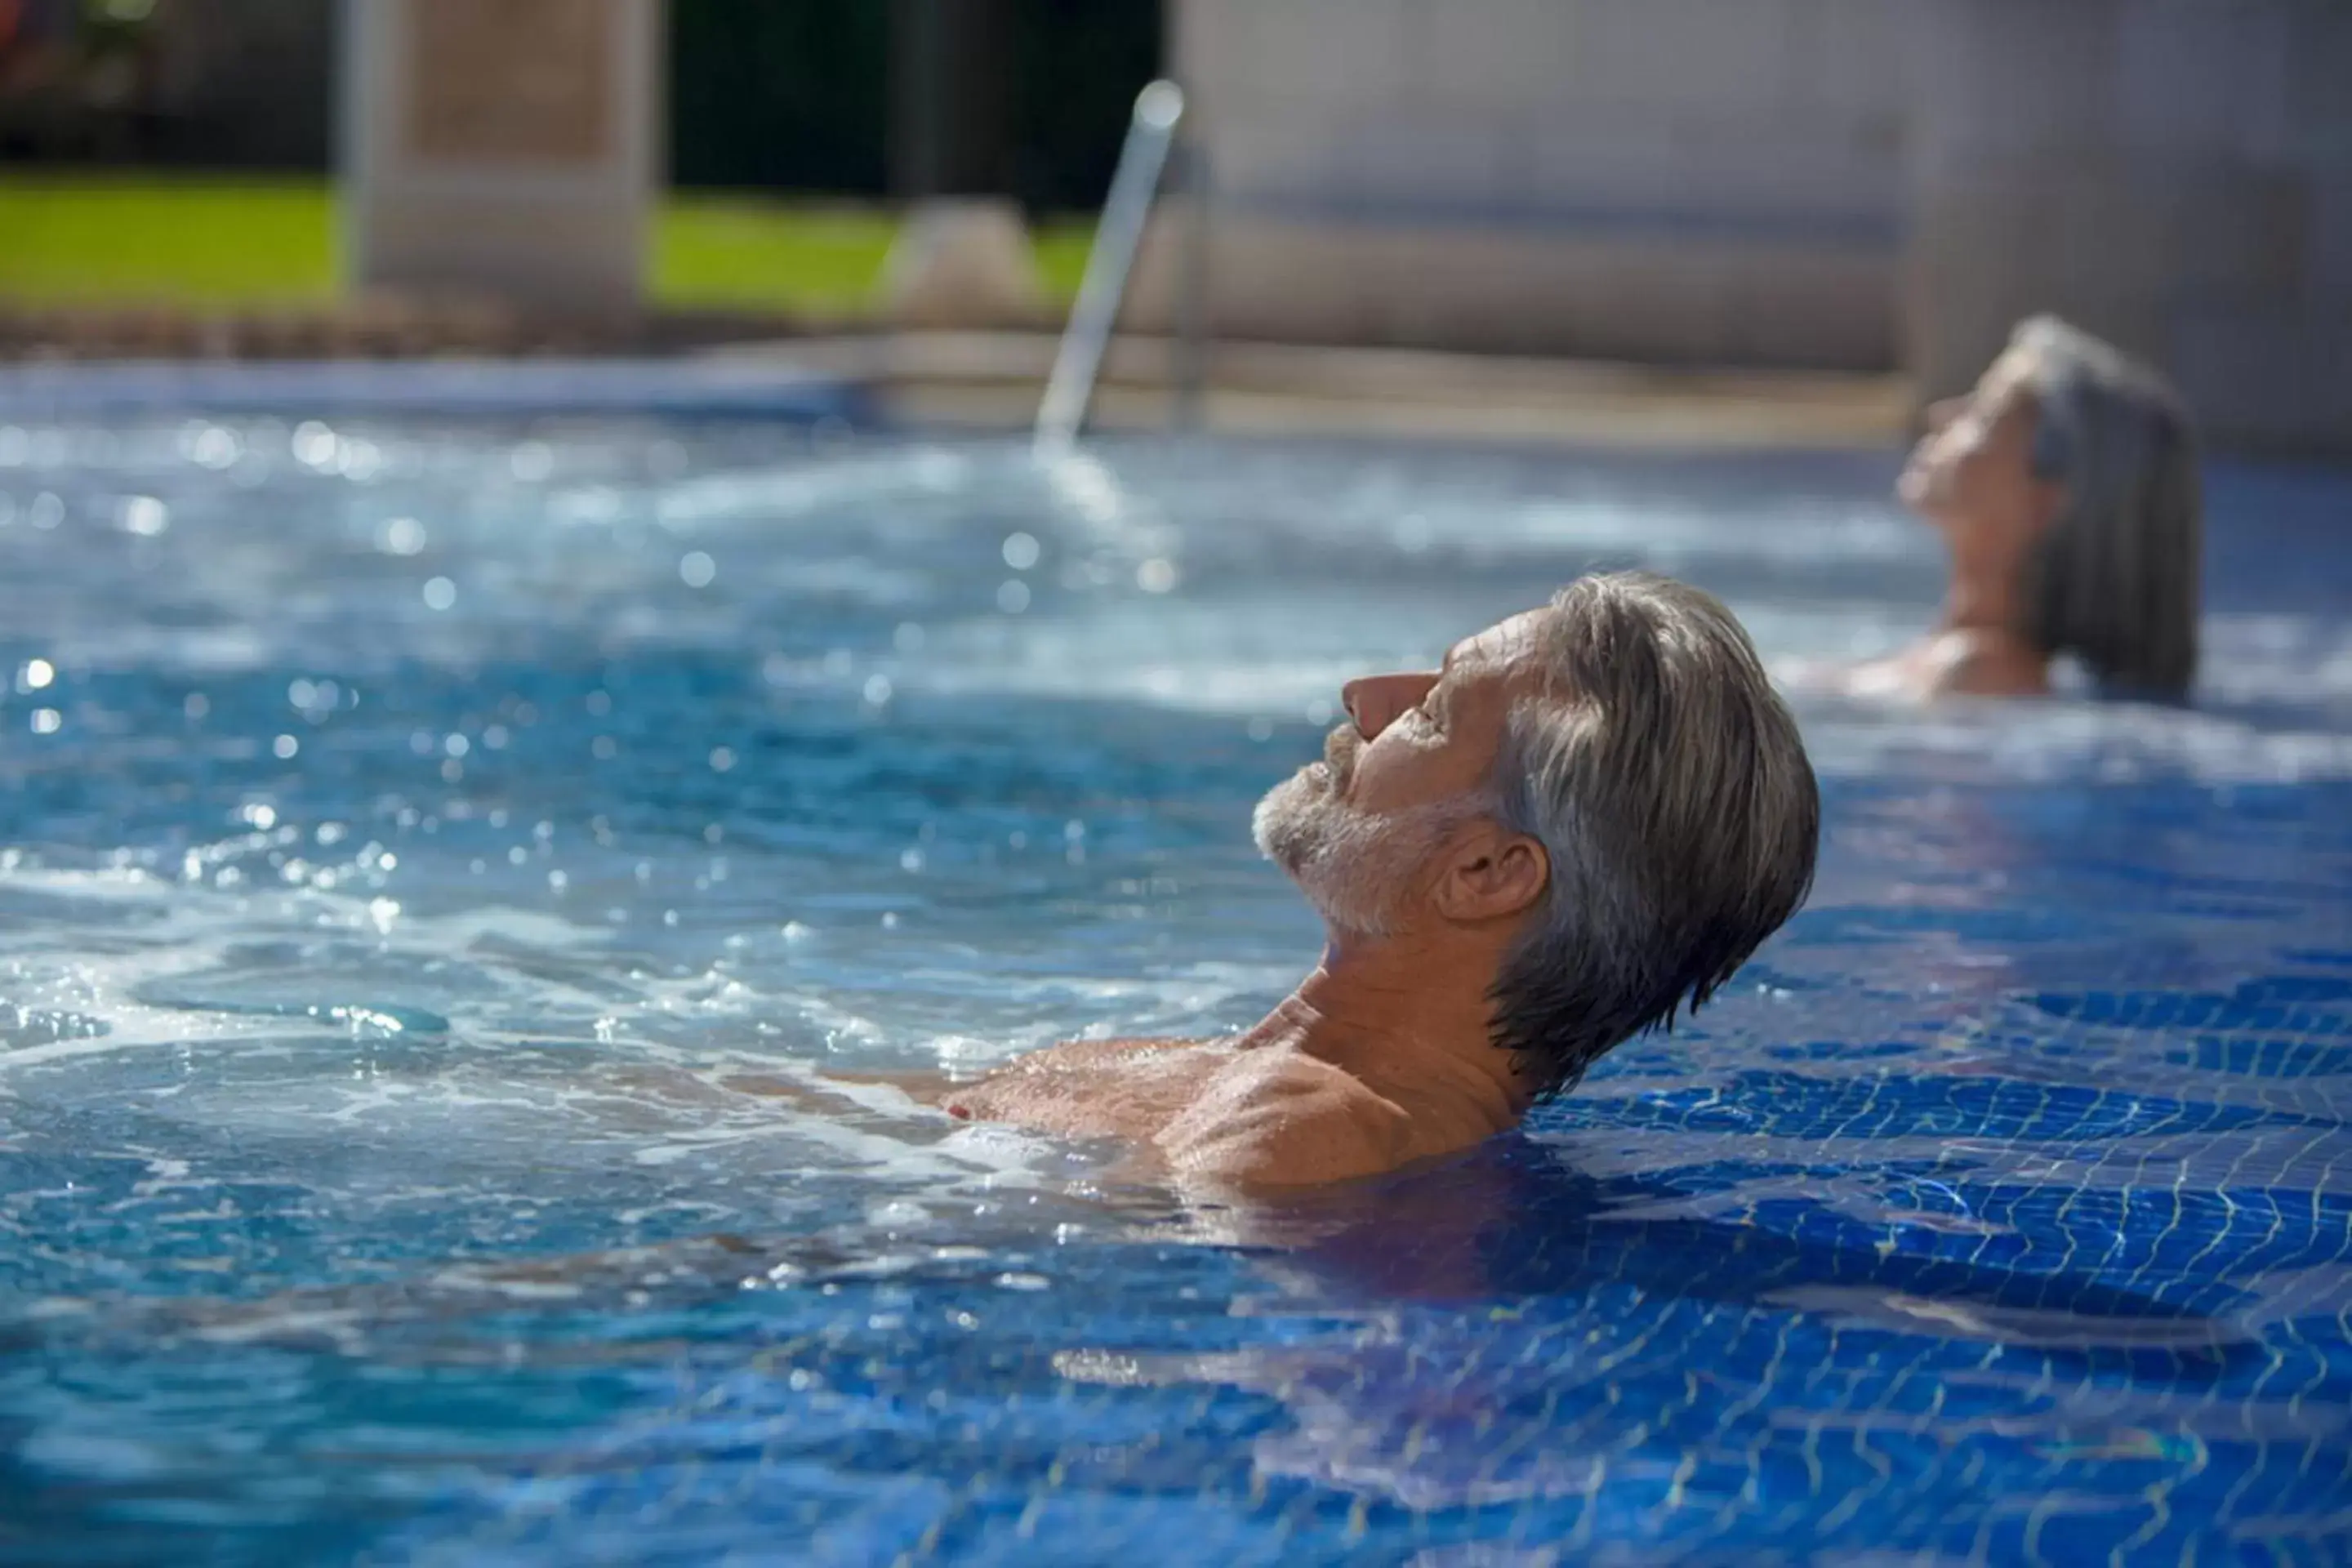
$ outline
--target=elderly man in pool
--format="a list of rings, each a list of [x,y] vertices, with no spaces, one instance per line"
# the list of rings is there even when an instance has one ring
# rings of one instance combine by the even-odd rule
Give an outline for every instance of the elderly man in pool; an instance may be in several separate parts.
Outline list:
[[[1348,721],[1328,737],[1324,757],[1275,787],[1256,808],[1255,839],[1321,912],[1329,935],[1322,963],[1263,1021],[1237,1037],[1208,1042],[1080,1041],[1040,1051],[939,1096],[952,1116],[1008,1121],[1053,1135],[1123,1138],[1181,1184],[1263,1190],[1372,1175],[1469,1147],[1516,1124],[1536,1100],[1570,1086],[1603,1052],[1707,998],[1800,904],[1810,888],[1818,837],[1818,790],[1796,728],[1735,617],[1706,593],[1654,576],[1617,574],[1581,578],[1545,607],[1516,616],[1454,647],[1438,671],[1365,677],[1344,688]]]
[[[1349,721],[1328,737],[1324,757],[1270,791],[1255,814],[1256,838],[1319,909],[1329,934],[1322,963],[1263,1021],[1237,1037],[1207,1042],[1086,1040],[1039,1051],[966,1085],[883,1079],[963,1118],[998,1120],[1063,1136],[1122,1138],[1145,1158],[1143,1172],[1194,1192],[1258,1194],[1381,1173],[1464,1150],[1511,1127],[1540,1096],[1565,1089],[1610,1047],[1702,1002],[1799,906],[1810,888],[1819,829],[1817,787],[1795,726],[1731,614],[1703,592],[1652,576],[1584,577],[1552,600],[1455,645],[1439,671],[1366,677],[1344,689]],[[543,1281],[638,1283],[655,1251],[625,1250],[444,1271],[426,1289],[367,1296],[378,1318],[448,1310],[470,1293]],[[659,1250],[659,1279],[733,1281],[750,1256],[794,1256],[740,1237],[712,1237]],[[825,1080],[755,1076],[722,1079],[721,1088],[828,1106]],[[238,1303],[217,1311],[230,1324],[257,1310]],[[1446,1188],[1448,1218],[1471,1226]]]

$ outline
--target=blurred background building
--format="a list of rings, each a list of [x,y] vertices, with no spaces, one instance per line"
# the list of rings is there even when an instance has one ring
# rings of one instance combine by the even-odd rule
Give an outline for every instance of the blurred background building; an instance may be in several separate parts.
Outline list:
[[[755,191],[868,202],[995,196],[1047,223],[1100,200],[1136,89],[1163,71],[1191,93],[1190,128],[1213,175],[1205,284],[1209,326],[1220,337],[1722,366],[1911,374],[1926,396],[1964,385],[2022,314],[2055,309],[2163,363],[2224,444],[2352,449],[2352,6],[2342,0],[562,0],[575,7],[656,6],[656,32],[636,63],[652,107],[631,135],[672,191]],[[370,63],[325,0],[0,0],[0,182],[30,163],[329,173]],[[1167,331],[1184,250],[1168,224],[1148,250],[1130,324]],[[486,12],[536,0],[470,0]],[[425,0],[360,0],[373,12]]]
[[[2352,447],[2352,6],[2336,0],[1171,0],[1172,50],[1216,172],[1212,318],[1227,333],[1696,363],[1910,370],[1930,397],[1967,385],[2022,314],[2052,309],[2157,360],[2178,378],[2210,432],[2234,443]]]

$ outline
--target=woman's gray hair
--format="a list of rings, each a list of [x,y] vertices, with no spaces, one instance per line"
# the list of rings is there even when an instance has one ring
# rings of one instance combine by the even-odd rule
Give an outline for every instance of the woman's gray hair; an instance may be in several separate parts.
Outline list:
[[[2029,558],[2023,585],[2024,637],[2045,654],[2073,653],[2084,661],[2103,688],[2120,694],[2179,699],[2187,695],[2197,664],[2202,502],[2191,423],[2176,394],[2156,372],[2056,318],[2041,315],[2019,325],[2011,347],[2022,355],[2038,413],[2031,461],[2036,475],[2063,487],[2061,510]]]
[[[1495,1043],[1513,1053],[1540,1095],[1572,1086],[1593,1060],[1629,1037],[1672,1022],[1685,1001],[1695,1010],[1800,906],[1811,887],[1818,842],[1819,791],[1796,726],[1736,618],[1707,593],[1643,573],[1585,576],[1555,597],[1539,635],[1549,691],[1514,709],[1497,760],[1494,792],[1497,819],[1545,845],[1551,872],[1543,900],[1503,963],[1492,993]]]

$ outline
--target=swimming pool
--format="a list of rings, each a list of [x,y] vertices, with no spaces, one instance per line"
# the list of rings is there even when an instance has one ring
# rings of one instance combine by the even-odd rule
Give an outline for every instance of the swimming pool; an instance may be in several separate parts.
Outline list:
[[[1777,663],[1885,648],[1919,624],[1939,586],[1929,541],[1886,500],[1893,456],[1577,457],[1320,445],[1118,445],[1046,471],[1006,443],[849,437],[743,422],[237,419],[0,424],[0,1561],[1327,1563],[2336,1563],[2352,1548],[2352,479],[2226,466],[2214,474],[2209,681],[2195,710],[1964,703],[1924,716],[1801,703],[1826,797],[1826,848],[1812,904],[1695,1024],[1617,1051],[1578,1094],[1457,1166],[1245,1215],[1106,1184],[1101,1154],[943,1122],[877,1089],[780,1096],[815,1068],[973,1067],[1076,1032],[1204,1033],[1252,1021],[1313,957],[1311,918],[1245,843],[1251,802],[1314,748],[1343,676],[1433,654],[1588,565],[1651,564],[1724,592]]]

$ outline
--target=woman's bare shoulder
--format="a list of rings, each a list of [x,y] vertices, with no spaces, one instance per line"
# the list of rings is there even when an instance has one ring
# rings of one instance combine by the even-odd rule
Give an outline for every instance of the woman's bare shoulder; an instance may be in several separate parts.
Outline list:
[[[1848,696],[1922,701],[1941,695],[2012,696],[2041,695],[2048,690],[2047,658],[2012,634],[1992,628],[1961,627],[1936,632],[1894,655],[1847,668],[1839,685]]]
[[[2048,689],[2048,658],[2010,632],[1985,629],[1965,629],[1943,634],[1936,658],[1929,668],[1928,695],[2021,696],[2047,694]]]

